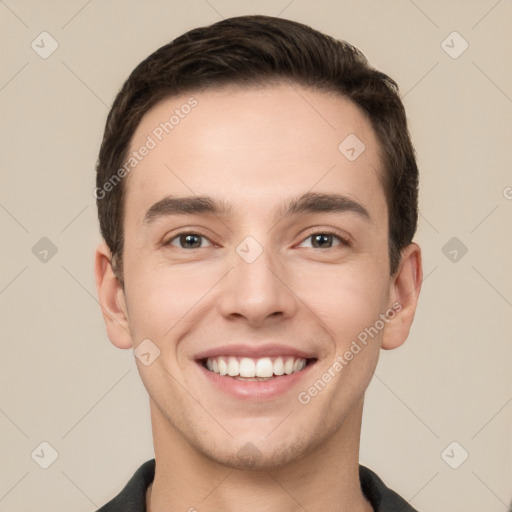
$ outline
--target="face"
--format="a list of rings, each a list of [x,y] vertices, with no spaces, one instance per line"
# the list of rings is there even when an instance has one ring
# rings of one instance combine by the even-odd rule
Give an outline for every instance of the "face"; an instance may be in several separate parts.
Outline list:
[[[134,349],[145,339],[152,364],[136,363],[152,402],[153,421],[210,459],[236,467],[250,464],[273,468],[301,457],[336,435],[359,407],[376,365],[383,340],[399,316],[388,259],[388,212],[381,180],[382,169],[378,143],[369,121],[353,103],[339,96],[279,83],[267,87],[227,88],[174,97],[161,102],[146,114],[133,137],[131,151],[148,146],[127,178],[124,225],[124,291],[118,291],[126,312],[126,324]],[[123,341],[111,340],[127,349]]]

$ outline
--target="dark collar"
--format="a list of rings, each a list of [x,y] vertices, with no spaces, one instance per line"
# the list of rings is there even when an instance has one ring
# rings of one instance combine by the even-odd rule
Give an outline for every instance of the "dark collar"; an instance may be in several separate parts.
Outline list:
[[[154,478],[155,468],[155,459],[150,459],[140,466],[120,493],[113,499],[96,512],[146,512],[146,490]],[[381,479],[372,471],[365,466],[359,465],[359,474],[362,491],[371,504],[375,512],[417,512],[415,509],[396,493],[387,487]]]

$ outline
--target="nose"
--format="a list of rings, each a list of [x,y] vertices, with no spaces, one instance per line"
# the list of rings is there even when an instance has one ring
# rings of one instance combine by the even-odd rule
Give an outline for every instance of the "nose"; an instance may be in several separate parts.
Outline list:
[[[262,252],[252,262],[250,258],[245,258],[242,251],[233,255],[233,268],[222,282],[223,286],[219,299],[219,308],[224,317],[234,319],[243,319],[252,326],[260,326],[292,317],[296,312],[298,299],[292,289],[292,278],[290,268],[268,249],[263,248]]]

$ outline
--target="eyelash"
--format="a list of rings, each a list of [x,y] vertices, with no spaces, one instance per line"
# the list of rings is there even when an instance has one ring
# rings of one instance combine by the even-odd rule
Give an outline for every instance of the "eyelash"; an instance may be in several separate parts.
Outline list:
[[[302,239],[302,243],[316,235],[323,235],[332,236],[340,241],[340,245],[350,247],[352,244],[348,238],[341,236],[338,232],[330,230],[324,231],[316,231],[312,232]],[[173,241],[178,239],[182,236],[187,235],[194,235],[198,237],[203,238],[207,240],[212,243],[210,239],[202,234],[198,232],[190,231],[182,231],[171,238],[167,241],[162,244],[165,246],[170,246]],[[194,249],[203,249],[203,247],[195,248],[189,248],[177,247],[180,249],[186,250],[188,251]],[[329,247],[326,249],[333,249],[338,246],[334,246],[333,247]],[[312,247],[314,249],[322,249],[318,248]]]

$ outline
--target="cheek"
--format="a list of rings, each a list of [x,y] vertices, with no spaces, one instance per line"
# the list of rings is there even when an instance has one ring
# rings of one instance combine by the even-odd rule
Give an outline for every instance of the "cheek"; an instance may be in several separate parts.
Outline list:
[[[213,288],[218,279],[218,272],[204,266],[199,265],[193,268],[188,265],[176,266],[171,269],[163,267],[157,263],[151,264],[148,259],[141,258],[136,261],[127,262],[125,271],[126,293],[128,302],[129,320],[133,335],[147,337],[157,340],[162,340],[171,334],[175,327],[180,332],[188,322],[195,321],[208,302],[205,298],[205,294]]]
[[[322,271],[303,273],[305,277],[301,279],[297,294],[322,321],[332,334],[334,334],[338,343],[349,342],[364,329],[374,324],[379,317],[386,310],[389,281],[383,270],[374,263],[367,263],[350,265],[337,268],[333,266],[324,267]]]

